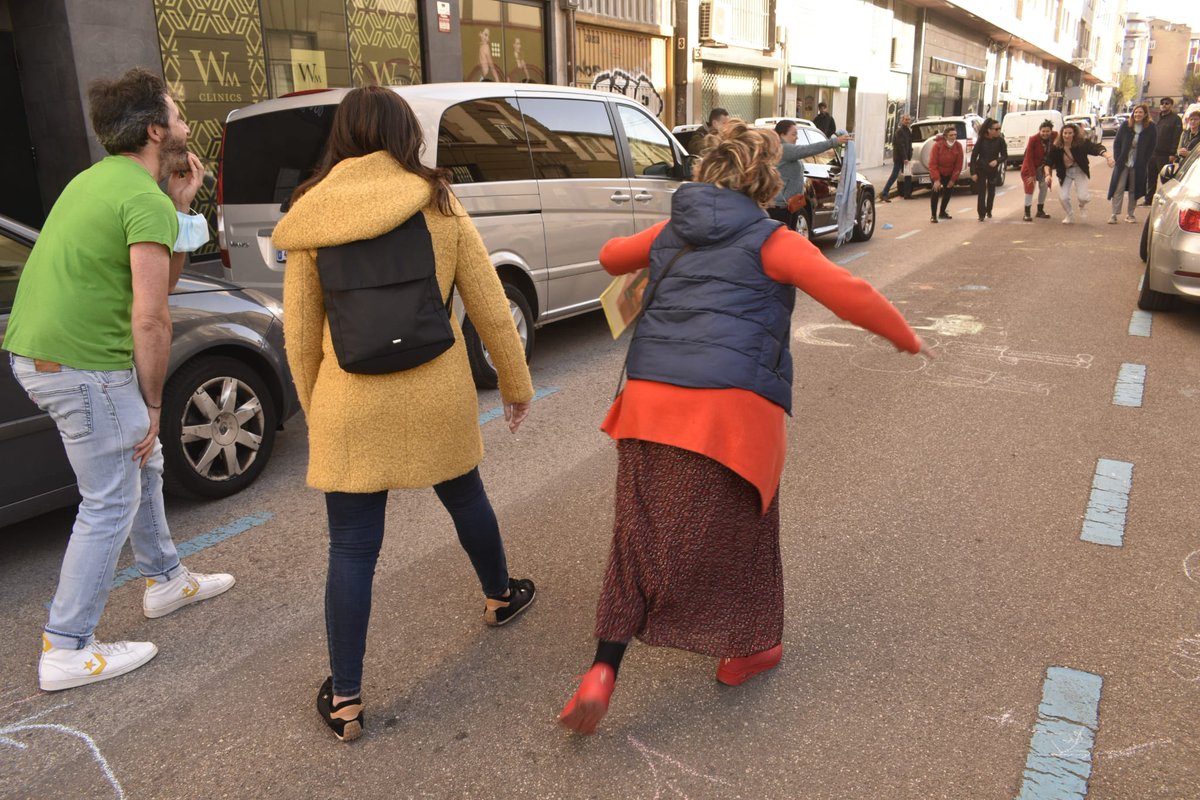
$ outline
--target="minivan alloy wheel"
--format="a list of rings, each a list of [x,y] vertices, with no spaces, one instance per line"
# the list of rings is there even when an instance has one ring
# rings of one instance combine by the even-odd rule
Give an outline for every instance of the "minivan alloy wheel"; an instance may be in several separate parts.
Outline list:
[[[493,389],[498,387],[498,376],[494,362],[468,316],[463,322],[463,331],[473,378],[477,387],[483,389]],[[534,321],[532,309],[521,290],[509,282],[501,282],[509,304],[509,309],[521,343],[527,361],[533,348],[534,332]]]

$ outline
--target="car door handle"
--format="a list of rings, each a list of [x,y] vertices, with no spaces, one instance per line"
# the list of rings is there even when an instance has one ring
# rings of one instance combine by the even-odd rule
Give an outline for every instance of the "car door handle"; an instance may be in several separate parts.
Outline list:
[[[631,198],[628,194],[618,191],[610,196],[610,200],[615,203],[621,204],[629,202]]]
[[[642,191],[637,194],[633,198],[635,201],[643,203],[651,201],[653,199],[653,195],[650,192]]]

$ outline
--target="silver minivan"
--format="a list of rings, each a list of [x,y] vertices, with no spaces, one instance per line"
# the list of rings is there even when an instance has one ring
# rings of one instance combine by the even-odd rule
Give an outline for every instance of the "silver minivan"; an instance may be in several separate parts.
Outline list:
[[[599,295],[611,279],[598,264],[599,249],[612,237],[633,234],[669,216],[671,195],[690,172],[689,157],[658,119],[635,100],[611,93],[557,86],[476,82],[393,87],[411,106],[424,130],[424,163],[450,170],[456,194],[478,227],[503,284],[528,357],[533,347],[535,327],[599,308]],[[294,188],[311,174],[326,139],[335,107],[350,89],[333,89],[268,100],[230,113],[224,130],[217,190],[219,241],[227,279],[279,295],[288,254],[272,248],[270,236]],[[496,387],[496,373],[479,338],[466,318],[463,327],[476,384],[484,388]]]

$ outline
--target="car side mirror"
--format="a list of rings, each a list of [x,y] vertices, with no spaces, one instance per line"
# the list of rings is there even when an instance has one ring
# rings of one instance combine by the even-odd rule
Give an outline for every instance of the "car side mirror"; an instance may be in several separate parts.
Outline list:
[[[693,180],[694,169],[699,160],[699,156],[689,154],[684,158],[683,162],[675,166],[673,177],[678,180],[683,181],[689,181]]]
[[[1166,165],[1161,169],[1159,177],[1160,183],[1165,183],[1175,179],[1178,169],[1178,164],[1174,163],[1171,163]]]

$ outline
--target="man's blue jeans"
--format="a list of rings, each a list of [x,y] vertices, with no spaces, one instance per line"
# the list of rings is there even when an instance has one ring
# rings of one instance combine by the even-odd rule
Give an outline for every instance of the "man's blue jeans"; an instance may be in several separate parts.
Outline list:
[[[375,566],[383,542],[387,491],[371,493],[325,493],[330,539],[325,605],[328,648],[334,695],[350,697],[360,692]],[[454,522],[460,543],[470,559],[486,596],[499,597],[507,591],[509,578],[504,550],[497,521],[477,468],[462,476],[437,484],[433,488]]]
[[[55,420],[82,498],[62,563],[58,585],[44,631],[52,646],[74,649],[84,648],[91,640],[107,600],[118,556],[126,540],[130,538],[136,565],[143,577],[168,581],[183,571],[165,517],[162,494],[163,457],[158,443],[143,469],[133,458],[133,447],[146,436],[150,419],[133,369],[110,371],[76,370],[63,365],[59,372],[38,372],[31,359],[14,355],[9,358],[13,373],[35,404]]]
[[[887,198],[891,188],[904,168],[904,162],[900,161],[894,161],[892,171],[885,184],[880,198]]]

